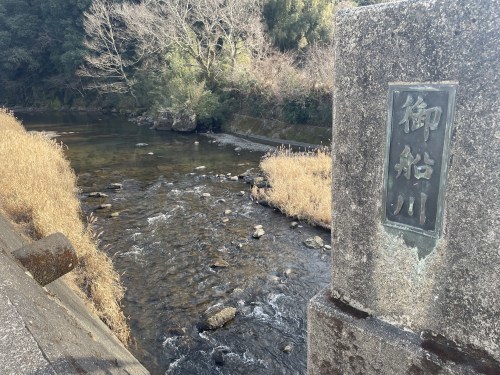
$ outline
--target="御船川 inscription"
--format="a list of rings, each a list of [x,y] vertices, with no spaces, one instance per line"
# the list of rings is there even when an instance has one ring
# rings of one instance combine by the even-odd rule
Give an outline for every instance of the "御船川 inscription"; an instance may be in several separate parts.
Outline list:
[[[384,205],[383,223],[386,225],[434,237],[440,236],[446,177],[454,107],[456,85],[443,84],[401,85],[389,85],[389,96],[387,150],[385,166]]]

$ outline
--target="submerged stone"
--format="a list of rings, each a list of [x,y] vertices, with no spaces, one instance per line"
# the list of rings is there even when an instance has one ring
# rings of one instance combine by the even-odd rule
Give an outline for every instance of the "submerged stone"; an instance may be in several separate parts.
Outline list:
[[[315,249],[319,249],[323,247],[324,246],[324,242],[321,237],[317,236],[314,237],[310,238],[309,238],[304,241],[304,245],[308,247],[309,248]]]
[[[108,197],[108,195],[104,193],[100,192],[92,192],[88,194],[88,197],[95,198],[104,197],[102,198]]]
[[[118,190],[123,188],[123,185],[120,183],[111,183],[108,187],[108,189],[114,190]]]

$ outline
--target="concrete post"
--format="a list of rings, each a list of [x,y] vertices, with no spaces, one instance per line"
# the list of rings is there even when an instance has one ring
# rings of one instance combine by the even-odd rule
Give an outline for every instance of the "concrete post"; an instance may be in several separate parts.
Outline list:
[[[67,238],[62,233],[55,233],[31,244],[22,247],[11,253],[15,258],[31,273],[33,277],[40,285],[44,286],[48,284],[69,272],[75,267],[78,261],[75,250]]]

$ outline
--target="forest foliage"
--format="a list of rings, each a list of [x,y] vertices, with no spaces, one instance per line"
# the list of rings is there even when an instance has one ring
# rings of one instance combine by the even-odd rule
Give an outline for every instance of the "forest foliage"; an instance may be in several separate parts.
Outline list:
[[[234,111],[256,116],[271,117],[293,123],[329,124],[331,115],[332,63],[332,17],[336,8],[357,5],[352,1],[316,0],[22,0],[3,0],[0,4],[0,47],[3,52],[0,56],[0,104],[7,106],[29,106],[53,109],[95,107],[135,113],[147,111],[158,116],[165,112],[190,112],[196,114],[199,123],[208,127],[214,127]],[[360,0],[361,3],[381,2]]]

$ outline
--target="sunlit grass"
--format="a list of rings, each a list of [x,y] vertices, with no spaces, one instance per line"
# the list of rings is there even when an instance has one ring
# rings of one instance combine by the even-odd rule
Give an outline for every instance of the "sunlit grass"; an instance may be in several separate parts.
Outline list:
[[[123,296],[124,290],[108,256],[98,250],[90,225],[86,229],[81,219],[81,209],[77,194],[76,177],[64,155],[62,145],[44,135],[28,133],[14,117],[5,110],[0,109],[0,209],[12,220],[21,226],[29,237],[35,240],[56,232],[64,233],[75,247],[79,258],[79,265],[74,271],[65,277],[65,281],[78,290],[86,297],[102,320],[110,327],[121,341],[127,343],[129,336],[129,329],[119,303]]]
[[[252,194],[256,199],[263,199],[286,214],[304,221],[327,228],[331,227],[331,192],[332,164],[330,150],[324,149],[313,152],[300,152],[296,153],[284,148],[282,148],[273,153],[264,157],[260,164],[261,169],[269,181],[270,188],[261,188],[253,187]]]

